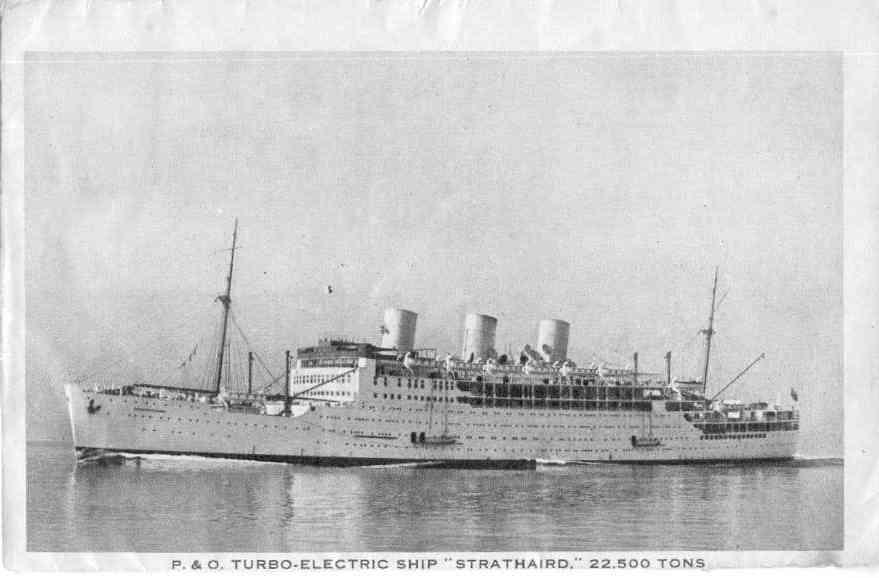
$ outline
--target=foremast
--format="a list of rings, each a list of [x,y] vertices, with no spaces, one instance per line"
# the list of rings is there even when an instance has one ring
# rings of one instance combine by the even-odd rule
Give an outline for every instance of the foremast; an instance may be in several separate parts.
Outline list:
[[[237,233],[238,221],[236,217],[234,223],[233,236],[228,275],[226,281],[226,288],[225,293],[217,297],[223,307],[223,319],[221,333],[220,345],[218,354],[215,387],[215,392],[219,394],[221,386],[229,318],[231,302],[231,290],[234,265],[235,252],[237,247]]]

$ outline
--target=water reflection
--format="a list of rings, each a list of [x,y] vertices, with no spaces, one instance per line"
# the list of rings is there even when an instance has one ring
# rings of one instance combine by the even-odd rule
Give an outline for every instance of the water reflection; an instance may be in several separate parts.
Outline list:
[[[842,547],[842,463],[799,463],[752,466],[643,466],[602,464],[564,467],[541,467],[534,471],[484,471],[377,468],[334,469],[213,460],[156,459],[105,466],[75,466],[70,452],[61,447],[28,447],[28,541],[31,550],[178,551],[419,551],[442,550],[495,551],[525,550],[738,549],[838,549]]]

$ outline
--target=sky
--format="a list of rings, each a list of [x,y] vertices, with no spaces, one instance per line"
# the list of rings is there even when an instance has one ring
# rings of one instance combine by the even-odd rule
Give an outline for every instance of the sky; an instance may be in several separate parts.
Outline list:
[[[709,388],[716,391],[759,354],[767,356],[723,397],[787,402],[791,386],[801,394],[802,446],[812,455],[842,455],[842,71],[839,57],[825,54],[455,54],[270,54],[262,55],[30,56],[25,69],[25,177],[28,437],[32,439],[69,439],[61,384],[82,375],[104,380],[160,380],[216,331],[234,217],[241,228],[232,303],[251,344],[279,374],[285,350],[313,344],[320,335],[338,333],[377,339],[384,307],[399,306],[419,312],[416,346],[459,351],[465,312],[487,313],[498,318],[498,350],[535,343],[539,319],[558,318],[571,322],[569,355],[583,365],[600,360],[625,366],[638,350],[642,369],[662,371],[664,351],[672,350],[675,376],[698,375],[701,329],[707,324],[714,267],[719,267],[719,298]]]

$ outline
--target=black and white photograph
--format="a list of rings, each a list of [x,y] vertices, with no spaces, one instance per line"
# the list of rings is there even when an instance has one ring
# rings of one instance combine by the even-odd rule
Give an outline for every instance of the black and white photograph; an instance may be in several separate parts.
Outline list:
[[[410,570],[704,569],[759,561],[713,562],[704,553],[811,553],[826,565],[847,547],[847,329],[846,62],[840,51],[581,51],[231,50],[27,51],[20,60],[23,380],[23,547],[27,554],[164,554],[157,569]]]

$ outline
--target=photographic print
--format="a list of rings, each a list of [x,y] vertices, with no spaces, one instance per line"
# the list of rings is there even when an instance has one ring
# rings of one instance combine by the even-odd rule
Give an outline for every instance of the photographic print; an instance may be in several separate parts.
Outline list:
[[[29,54],[23,63],[27,408],[27,551],[38,552],[346,552],[835,551],[843,549],[843,61],[839,53],[337,53],[133,53]],[[674,564],[701,569],[702,557],[682,555]]]

